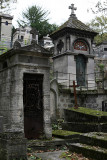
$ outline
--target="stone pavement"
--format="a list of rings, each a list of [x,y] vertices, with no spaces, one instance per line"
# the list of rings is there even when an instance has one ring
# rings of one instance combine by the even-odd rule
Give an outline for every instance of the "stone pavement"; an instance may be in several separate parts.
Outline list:
[[[65,160],[65,158],[59,158],[62,153],[68,151],[66,150],[58,150],[60,151],[46,152],[40,153],[36,153],[36,156],[40,158],[42,158],[42,160]]]

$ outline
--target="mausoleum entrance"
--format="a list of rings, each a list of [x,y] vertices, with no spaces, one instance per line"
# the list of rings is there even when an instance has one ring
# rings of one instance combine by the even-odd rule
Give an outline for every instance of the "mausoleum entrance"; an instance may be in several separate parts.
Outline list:
[[[35,139],[40,137],[43,133],[43,75],[41,74],[26,74],[28,73],[24,74],[23,83],[23,95],[24,113],[24,127],[25,137],[28,139]]]
[[[77,85],[81,86],[85,86],[86,82],[86,72],[85,74],[86,70],[86,60],[84,56],[83,55],[79,55],[77,56],[76,57],[76,73]]]

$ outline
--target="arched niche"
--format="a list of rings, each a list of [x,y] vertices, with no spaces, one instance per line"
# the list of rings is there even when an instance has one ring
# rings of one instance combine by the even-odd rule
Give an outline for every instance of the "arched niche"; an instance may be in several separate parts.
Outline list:
[[[70,49],[70,35],[67,35],[66,38],[66,50],[69,51]]]
[[[62,50],[64,46],[64,42],[60,39],[58,42],[57,47],[57,54],[61,54]]]
[[[79,53],[85,53],[83,54],[87,53],[85,54],[90,54],[90,48],[89,44],[86,40],[79,38],[77,39],[73,42],[73,48],[74,52]]]

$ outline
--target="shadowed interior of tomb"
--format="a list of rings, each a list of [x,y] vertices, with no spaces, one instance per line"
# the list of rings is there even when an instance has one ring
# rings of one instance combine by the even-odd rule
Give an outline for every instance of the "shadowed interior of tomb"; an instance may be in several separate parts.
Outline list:
[[[23,92],[24,112],[24,127],[25,137],[29,139],[35,139],[40,137],[43,133],[43,93],[42,89],[43,81],[43,75],[37,74],[24,74],[24,88]]]

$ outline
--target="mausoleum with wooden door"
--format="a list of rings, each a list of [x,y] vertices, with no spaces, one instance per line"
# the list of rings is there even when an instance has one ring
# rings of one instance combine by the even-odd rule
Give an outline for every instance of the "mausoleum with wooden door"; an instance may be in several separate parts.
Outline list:
[[[5,156],[4,160],[11,160],[15,158],[19,158],[26,159],[26,139],[24,138],[31,139],[36,139],[42,137],[51,138],[52,135],[50,117],[50,95],[49,72],[50,68],[49,65],[49,61],[50,53],[45,49],[41,47],[34,41],[32,41],[32,44],[28,46],[22,47],[19,42],[15,42],[14,48],[5,53],[0,56],[0,118],[2,122],[0,142],[2,147],[4,143],[6,144],[3,148],[4,152],[0,154],[0,160],[5,152]]]

